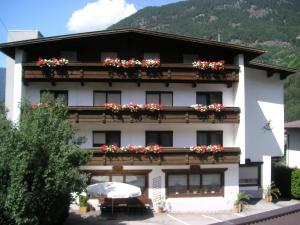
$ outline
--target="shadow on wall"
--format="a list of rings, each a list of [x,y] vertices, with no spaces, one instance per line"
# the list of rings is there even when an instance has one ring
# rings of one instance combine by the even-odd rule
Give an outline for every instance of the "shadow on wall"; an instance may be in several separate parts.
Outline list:
[[[5,79],[6,73],[5,75],[6,71],[5,68],[0,68],[0,102],[4,102],[5,100]]]
[[[277,156],[282,156],[284,144],[284,116],[283,93],[283,82],[279,79],[279,75],[277,74],[272,77],[268,78],[266,73],[267,72],[253,69],[247,69],[247,76],[245,84],[246,112],[245,111],[246,121],[246,158],[249,158],[253,161],[262,161],[262,155]]]

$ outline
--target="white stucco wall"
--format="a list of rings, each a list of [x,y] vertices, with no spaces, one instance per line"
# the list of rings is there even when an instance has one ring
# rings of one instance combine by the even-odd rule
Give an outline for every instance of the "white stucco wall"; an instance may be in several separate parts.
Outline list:
[[[138,123],[114,124],[88,123],[80,123],[76,125],[79,129],[78,135],[86,137],[86,141],[81,147],[92,147],[93,143],[92,136],[92,131],[98,131],[121,130],[121,145],[124,146],[129,144],[145,146],[145,131],[157,130],[168,131],[173,131],[173,147],[189,147],[196,144],[196,134],[197,130],[223,130],[223,147],[233,147],[234,143],[234,138],[233,134],[234,126],[233,124],[175,124],[153,123],[145,125],[146,124]]]
[[[284,110],[283,87],[283,81],[279,79],[279,74],[275,74],[271,77],[267,77],[266,71],[248,68],[246,68],[245,85],[245,100],[246,104],[245,109],[246,127],[245,131],[246,135],[246,157],[254,161],[262,161],[264,156],[282,156],[284,152]],[[267,122],[270,121],[270,129],[268,129]]]
[[[69,90],[69,106],[93,106],[93,91],[105,91],[114,90],[121,91],[121,100],[123,104],[131,102],[141,104],[146,102],[146,91],[173,91],[173,106],[189,106],[196,103],[196,91],[219,91],[223,92],[223,104],[226,106],[233,106],[233,88],[227,88],[225,84],[200,84],[194,89],[191,84],[171,84],[168,88],[162,83],[152,83],[150,84],[142,83],[140,87],[137,87],[136,83],[113,83],[112,88],[106,83],[90,83],[86,82],[84,86],[81,86],[79,82],[75,83],[62,82],[55,85],[57,86],[52,86],[50,82],[45,83],[31,83],[26,89],[26,97],[30,99],[33,102],[40,102],[40,90]]]
[[[208,168],[228,168],[225,172],[224,181],[224,197],[201,197],[179,198],[168,198],[168,202],[169,202],[171,206],[171,210],[174,212],[213,212],[233,210],[234,201],[239,190],[238,181],[238,164],[219,164],[217,165],[201,165],[201,169]],[[176,165],[174,166],[124,166],[123,169],[126,170],[152,170],[149,174],[149,188],[148,197],[153,199],[153,178],[159,178],[161,182],[161,196],[165,196],[165,174],[161,169],[190,169],[189,165]],[[98,170],[111,169],[111,166],[85,166],[81,169]],[[156,207],[155,202],[154,203],[154,207]]]
[[[16,123],[19,118],[20,111],[19,107],[21,100],[24,95],[24,86],[22,82],[22,62],[25,60],[26,56],[25,52],[20,49],[16,49],[15,54],[15,60],[7,56],[6,63],[6,74],[5,105],[8,110],[7,117]],[[34,39],[39,37],[42,35],[37,31],[20,31],[14,30],[16,31],[8,31],[8,42],[24,40],[29,39]]]
[[[234,94],[234,105],[235,107],[239,107],[241,111],[240,114],[240,122],[237,124],[235,124],[235,130],[234,134],[235,138],[235,145],[236,147],[240,147],[241,151],[240,159],[240,163],[243,164],[245,163],[246,148],[245,147],[246,138],[245,129],[245,98],[245,73],[244,58],[244,54],[240,54],[236,56],[235,60],[235,64],[239,65],[240,70],[239,71],[239,82],[234,84],[233,86]]]
[[[294,150],[288,149],[286,152],[286,163],[288,167],[293,168],[300,168],[300,150]]]

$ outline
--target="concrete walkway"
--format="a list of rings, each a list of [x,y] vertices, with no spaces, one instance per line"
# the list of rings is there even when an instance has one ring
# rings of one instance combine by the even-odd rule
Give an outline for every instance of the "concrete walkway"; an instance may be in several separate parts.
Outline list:
[[[68,219],[64,225],[97,225],[101,224],[106,225],[137,225],[141,224],[154,225],[204,225],[211,224],[237,218],[255,214],[296,204],[300,203],[300,201],[294,200],[288,200],[286,201],[282,200],[275,203],[269,203],[263,200],[256,201],[254,199],[250,204],[246,206],[245,210],[239,214],[230,212],[224,213],[207,214],[195,213],[165,213],[161,214],[155,213],[154,214],[150,211],[146,212],[132,212],[128,213],[122,212],[117,213],[112,219],[110,214],[104,215],[100,215],[100,211],[93,211],[81,216],[77,211],[72,210]]]

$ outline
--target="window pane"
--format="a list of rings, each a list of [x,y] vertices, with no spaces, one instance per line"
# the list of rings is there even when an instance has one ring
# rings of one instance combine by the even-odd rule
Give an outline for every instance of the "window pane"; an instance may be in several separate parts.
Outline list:
[[[173,105],[172,98],[172,93],[161,93],[161,103],[159,104],[167,106],[171,106]]]
[[[144,55],[144,59],[159,59],[160,58],[160,54],[159,53],[151,52],[153,53],[147,52],[145,52]]]
[[[109,176],[92,176],[91,180],[91,184],[92,184],[98,183],[109,182]]]
[[[94,106],[101,106],[105,104],[106,102],[106,93],[104,92],[94,92]]]
[[[70,61],[77,61],[77,52],[75,51],[62,51],[61,53],[61,57],[64,58],[65,58]]]
[[[146,145],[160,144],[159,141],[159,134],[156,132],[146,132]]]
[[[214,93],[210,93],[209,96],[210,100],[209,104],[217,103],[221,104],[222,102],[222,93],[217,93],[218,92]]]
[[[58,99],[56,98],[61,98],[62,99],[64,104],[67,105],[68,105],[68,93],[66,92],[59,92],[55,93],[55,98]]]
[[[172,147],[173,143],[173,133],[171,132],[161,132],[160,135],[160,145],[166,147]]]
[[[208,105],[207,99],[207,95],[203,93],[197,93],[196,102],[196,104]]]
[[[120,146],[120,132],[107,132],[106,135],[106,144],[109,145],[115,145]]]
[[[259,185],[258,172],[259,174],[258,166],[252,166],[250,167],[240,167],[239,170],[239,181],[240,185]]]
[[[93,145],[94,147],[98,147],[104,144],[105,144],[105,133],[103,132],[94,132],[93,135],[93,143],[94,141]]]
[[[107,95],[107,102],[110,103],[121,104],[120,99],[121,99],[120,94],[121,93],[112,93],[108,92]]]
[[[191,64],[192,63],[198,59],[198,55],[196,54],[184,54],[183,57],[183,63],[187,64]]]
[[[119,175],[113,175],[112,178],[112,182],[119,182],[123,183],[123,176]]]
[[[197,145],[208,145],[208,134],[205,132],[197,132]]]
[[[169,194],[179,194],[186,193],[187,187],[187,175],[169,175],[168,178],[168,190]]]
[[[145,189],[145,176],[143,175],[126,175],[125,178],[125,182],[127,183],[141,188],[142,193],[144,193]]]
[[[190,174],[189,177],[189,189],[190,193],[191,193],[195,194],[200,193],[200,174]]]
[[[210,142],[209,144],[213,145],[217,144],[221,144],[222,146],[222,133],[220,132],[211,132],[210,135]]]
[[[101,52],[101,61],[103,61],[107,58],[116,58],[117,56],[117,52]]]
[[[219,174],[203,174],[202,177],[202,185],[204,193],[213,193],[220,192],[221,184],[221,175]]]
[[[159,100],[159,94],[149,93],[147,93],[146,96],[146,101],[147,105],[149,103],[154,103],[158,104],[160,103]]]

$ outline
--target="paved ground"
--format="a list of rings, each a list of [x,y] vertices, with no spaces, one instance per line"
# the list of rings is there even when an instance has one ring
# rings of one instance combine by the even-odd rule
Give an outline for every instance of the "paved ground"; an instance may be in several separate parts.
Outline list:
[[[112,219],[110,213],[102,215],[97,211],[90,212],[82,216],[76,211],[71,211],[69,219],[66,221],[65,225],[101,225],[99,224],[108,225],[137,225],[141,224],[152,225],[205,225],[228,220],[236,218],[259,213],[288,206],[295,204],[300,203],[300,201],[292,200],[282,200],[275,203],[268,203],[263,200],[257,201],[253,200],[250,204],[246,206],[245,210],[240,214],[228,212],[228,213],[209,214],[193,213],[165,213],[161,214],[155,213],[154,214],[150,211],[146,212],[129,212],[131,213],[120,212],[116,213]]]

